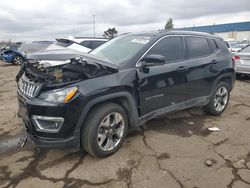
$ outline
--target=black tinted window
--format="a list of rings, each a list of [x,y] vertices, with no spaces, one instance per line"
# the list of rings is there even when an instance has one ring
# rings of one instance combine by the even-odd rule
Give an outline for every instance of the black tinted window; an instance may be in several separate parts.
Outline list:
[[[225,43],[224,42],[224,41],[217,39],[219,40],[216,40],[217,45],[222,52],[224,52],[228,53],[229,51]]]
[[[202,56],[207,55],[210,53],[210,49],[208,45],[207,39],[206,38],[196,37],[186,37],[187,47],[189,53],[189,57],[198,57]]]
[[[209,38],[208,41],[211,53],[212,52],[213,52],[217,50],[218,48],[216,43],[215,40]]]
[[[228,47],[226,48],[230,48],[230,46],[228,42],[226,41],[224,41],[224,44]]]
[[[92,48],[90,49],[94,49],[98,47],[104,43],[106,42],[104,41],[93,41],[92,44]]]
[[[166,37],[161,40],[154,46],[150,49],[147,55],[152,54],[156,54],[164,56],[166,59],[166,61],[176,61],[184,58],[184,53],[183,42],[182,37]]]
[[[91,49],[92,43],[92,41],[84,41],[79,44],[81,45]]]

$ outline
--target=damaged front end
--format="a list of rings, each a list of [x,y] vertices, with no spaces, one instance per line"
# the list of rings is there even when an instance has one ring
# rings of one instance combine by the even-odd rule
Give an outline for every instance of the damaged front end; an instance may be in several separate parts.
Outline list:
[[[109,62],[103,62],[103,61],[93,57],[76,54],[73,56],[68,56],[58,60],[54,55],[54,59],[43,57],[30,59],[25,63],[22,66],[16,78],[18,87],[18,107],[19,105],[18,116],[23,120],[27,134],[34,141],[38,147],[71,147],[75,146],[79,147],[80,140],[79,142],[80,129],[75,129],[81,115],[82,111],[87,103],[86,96],[81,92],[85,81],[99,77],[112,74],[118,72],[118,69],[111,65],[108,66]]]
[[[29,60],[27,63],[23,64],[17,76],[16,75],[16,80],[18,83],[19,92],[24,95],[28,97],[36,97],[39,93],[39,91],[43,90],[56,89],[82,81],[93,78],[110,74],[117,72],[117,70],[104,65],[99,64],[95,62],[89,60],[89,61],[80,56],[80,57],[69,59],[71,60],[62,61],[65,63],[60,65],[52,66],[48,66],[45,60]]]

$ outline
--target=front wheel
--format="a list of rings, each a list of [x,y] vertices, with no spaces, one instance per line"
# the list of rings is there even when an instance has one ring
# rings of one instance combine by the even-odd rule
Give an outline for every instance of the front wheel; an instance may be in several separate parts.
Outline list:
[[[13,59],[12,63],[16,65],[21,65],[24,61],[24,59],[19,55],[15,55]]]
[[[218,116],[219,115],[223,113],[227,106],[229,101],[230,95],[229,87],[227,83],[223,82],[222,82],[218,84],[215,90],[215,91],[212,96],[209,103],[202,108],[208,113],[212,115]]]
[[[82,130],[82,146],[87,152],[93,156],[102,158],[110,155],[117,151],[120,146],[123,142],[127,134],[128,128],[128,124],[127,115],[123,108],[119,105],[114,103],[106,103],[97,106],[92,109],[89,114]]]

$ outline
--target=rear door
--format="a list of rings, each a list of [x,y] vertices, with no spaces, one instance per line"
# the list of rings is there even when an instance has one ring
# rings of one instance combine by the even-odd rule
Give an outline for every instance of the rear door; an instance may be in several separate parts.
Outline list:
[[[152,54],[161,55],[165,57],[166,61],[164,65],[154,66],[148,67],[148,71],[146,73],[138,68],[138,77],[139,93],[140,109],[141,115],[144,115],[158,109],[166,107],[180,103],[185,101],[185,92],[187,79],[186,76],[187,68],[185,60],[185,55],[184,40],[182,36],[168,36],[163,38],[156,43],[145,55],[146,56]]]
[[[218,49],[214,40],[209,38],[197,36],[185,36],[185,40],[187,49],[188,57],[187,65],[190,67],[187,73],[187,83],[185,91],[186,100],[190,100],[202,97],[208,96],[211,90],[213,82],[217,74],[219,74],[218,69],[218,63],[220,60],[217,55]]]

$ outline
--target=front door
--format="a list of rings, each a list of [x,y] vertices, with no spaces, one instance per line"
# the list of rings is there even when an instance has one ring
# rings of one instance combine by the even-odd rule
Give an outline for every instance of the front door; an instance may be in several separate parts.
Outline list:
[[[165,64],[155,66],[151,66],[147,68],[149,70],[145,71],[139,68],[137,69],[138,79],[138,87],[140,107],[140,115],[142,116],[146,114],[162,108],[177,104],[185,101],[185,92],[186,87],[188,66],[186,66],[185,60],[185,54],[183,37],[179,36],[169,36],[163,38],[156,43],[145,55],[155,54],[165,56],[166,60]]]

